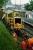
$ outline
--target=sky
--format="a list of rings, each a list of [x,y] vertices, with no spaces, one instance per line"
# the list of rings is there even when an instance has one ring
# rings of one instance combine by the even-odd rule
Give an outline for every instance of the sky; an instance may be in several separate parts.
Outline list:
[[[29,2],[29,0],[12,0],[10,1],[14,4],[17,3],[15,4],[20,5],[21,3],[21,5]]]

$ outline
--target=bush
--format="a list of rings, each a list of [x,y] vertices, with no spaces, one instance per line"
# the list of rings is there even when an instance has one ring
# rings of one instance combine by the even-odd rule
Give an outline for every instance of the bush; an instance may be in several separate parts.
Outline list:
[[[22,50],[18,47],[17,49],[18,44],[16,43],[15,42],[12,36],[11,34],[10,36],[10,34],[2,22],[1,20],[0,22],[0,50]]]

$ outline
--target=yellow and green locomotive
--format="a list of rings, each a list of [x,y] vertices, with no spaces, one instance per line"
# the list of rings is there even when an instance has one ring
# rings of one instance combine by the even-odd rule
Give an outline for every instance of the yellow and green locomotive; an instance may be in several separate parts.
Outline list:
[[[24,23],[22,21],[22,16],[21,18],[20,13],[15,11],[16,12],[13,12],[9,14],[6,15],[8,16],[4,19],[7,19],[6,21],[8,22],[6,23],[9,23],[11,29],[24,29]]]

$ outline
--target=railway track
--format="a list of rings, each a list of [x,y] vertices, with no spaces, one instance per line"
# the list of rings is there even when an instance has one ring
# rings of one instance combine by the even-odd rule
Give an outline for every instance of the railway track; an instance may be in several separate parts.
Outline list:
[[[27,33],[28,38],[33,37],[33,29],[28,27],[27,26],[24,30],[20,30],[22,33],[25,32]],[[22,40],[23,39],[19,37],[18,43],[20,44]]]
[[[22,32],[26,32],[28,37],[32,37],[31,36],[33,37],[33,28],[30,26],[26,24],[25,25],[25,29],[20,31]]]
[[[29,34],[32,36],[33,36],[33,28],[28,25],[25,24],[25,29],[28,33]]]

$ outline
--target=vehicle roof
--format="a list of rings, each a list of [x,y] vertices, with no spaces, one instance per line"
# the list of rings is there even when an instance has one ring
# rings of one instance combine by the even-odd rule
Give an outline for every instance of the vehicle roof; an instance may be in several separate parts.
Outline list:
[[[16,18],[22,18],[18,16],[15,16],[17,17],[13,17]]]

